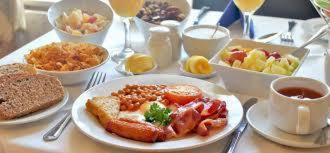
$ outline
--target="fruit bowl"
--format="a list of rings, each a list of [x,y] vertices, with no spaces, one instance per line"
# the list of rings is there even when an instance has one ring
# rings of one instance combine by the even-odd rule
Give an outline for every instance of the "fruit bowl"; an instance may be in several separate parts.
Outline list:
[[[220,55],[226,50],[223,49],[233,46],[243,46],[249,48],[262,48],[273,52],[275,51],[279,53],[280,55],[284,55],[288,54],[298,48],[295,47],[269,44],[257,42],[251,40],[239,39],[232,39],[229,43],[214,56],[209,62],[219,74],[223,81],[225,86],[229,91],[253,96],[266,97],[268,96],[270,83],[275,79],[282,77],[285,77],[285,75],[271,74],[260,72],[239,68],[232,67],[227,64],[221,59]],[[299,53],[294,55],[300,60],[300,64],[297,67],[291,74],[293,77],[299,69],[302,63],[303,63],[309,52],[309,50],[304,48]]]

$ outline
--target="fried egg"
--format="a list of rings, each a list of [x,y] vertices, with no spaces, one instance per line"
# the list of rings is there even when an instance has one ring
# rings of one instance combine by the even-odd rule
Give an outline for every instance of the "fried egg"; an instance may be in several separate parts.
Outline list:
[[[138,110],[134,111],[120,111],[119,116],[118,114],[118,118],[126,118],[135,120],[140,121],[145,121],[145,117],[144,116],[145,112],[149,111],[150,107],[153,103],[157,103],[161,108],[165,108],[167,107],[163,104],[157,101],[152,101],[154,102],[147,102],[142,104]]]

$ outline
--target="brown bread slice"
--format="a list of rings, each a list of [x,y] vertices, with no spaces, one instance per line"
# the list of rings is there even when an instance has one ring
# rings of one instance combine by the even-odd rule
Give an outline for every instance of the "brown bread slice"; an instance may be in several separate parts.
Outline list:
[[[36,74],[11,74],[9,75],[4,75],[0,77],[0,120],[6,120],[20,117],[49,107],[61,101],[64,96],[64,92],[63,87],[58,79],[54,77],[46,75]]]
[[[22,73],[35,74],[37,73],[35,68],[31,65],[27,64],[15,63],[11,64],[3,65],[0,66],[0,76],[8,74],[17,74]]]
[[[118,98],[113,96],[109,96],[107,97],[95,97],[91,99],[88,99],[87,103],[86,104],[86,109],[95,116],[99,119],[103,127],[107,128],[107,125],[112,118],[117,118],[118,115],[120,110],[120,102]]]

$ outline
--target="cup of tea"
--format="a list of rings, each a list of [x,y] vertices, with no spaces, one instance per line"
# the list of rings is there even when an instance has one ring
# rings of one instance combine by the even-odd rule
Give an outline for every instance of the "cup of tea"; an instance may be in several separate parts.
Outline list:
[[[285,77],[274,80],[271,84],[270,89],[270,102],[268,106],[268,112],[269,118],[272,124],[276,127],[288,133],[295,134],[310,134],[315,132],[321,129],[327,125],[327,118],[329,115],[329,108],[330,104],[329,97],[330,93],[329,92],[328,86],[321,82],[313,79],[301,77]]]

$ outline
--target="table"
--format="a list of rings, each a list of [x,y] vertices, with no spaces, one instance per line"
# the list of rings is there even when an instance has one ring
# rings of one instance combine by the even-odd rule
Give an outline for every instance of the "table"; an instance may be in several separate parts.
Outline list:
[[[91,152],[104,153],[108,152],[115,153],[128,153],[133,151],[124,150],[100,144],[96,142],[79,132],[72,122],[68,126],[57,141],[49,142],[44,142],[41,137],[49,128],[54,126],[62,117],[72,104],[75,98],[82,92],[85,85],[68,86],[66,87],[70,93],[70,100],[68,106],[57,114],[48,118],[32,123],[15,127],[0,127],[0,153],[41,153],[45,152],[68,153],[87,153]],[[249,127],[239,142],[236,152],[241,153],[305,153],[309,152],[314,153],[330,153],[330,147],[326,147],[315,149],[302,149],[289,147],[277,144],[264,138],[256,133]],[[323,64],[324,60],[323,53],[327,44],[321,41],[309,46],[312,55],[308,57],[302,67],[296,75],[301,76],[310,77],[324,82]],[[26,45],[9,55],[0,60],[0,65],[15,62],[19,62],[23,60],[23,55],[28,53],[29,50],[54,41],[59,41],[54,29],[46,34]],[[256,36],[260,36],[267,33],[287,30],[287,23],[290,19],[256,16],[254,21],[256,29]],[[110,29],[103,46],[111,51],[115,50],[123,45],[123,32],[116,16],[115,21]],[[202,152],[215,153],[220,153],[228,139],[224,139],[212,144],[192,150],[180,151],[180,153],[198,153]],[[133,43],[133,48],[140,52],[145,50],[143,37],[133,28],[133,33],[131,38]],[[298,25],[294,30],[295,45],[300,45],[308,38],[304,33],[301,27],[302,20],[296,20]],[[123,76],[113,70],[114,63],[110,61],[100,69],[109,74],[107,80]],[[200,23],[215,24],[221,15],[221,12],[210,12]],[[177,63],[174,63],[169,67],[156,73],[178,74],[179,72]],[[229,28],[231,32],[232,37],[240,37],[242,32],[239,22]],[[206,80],[223,86],[222,79],[219,76]],[[187,25],[192,25],[192,19],[197,16],[197,10],[193,10]],[[251,96],[235,94],[243,102]],[[267,99],[259,98],[259,102],[267,102]],[[272,43],[279,43],[279,41],[275,41]]]

